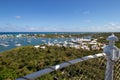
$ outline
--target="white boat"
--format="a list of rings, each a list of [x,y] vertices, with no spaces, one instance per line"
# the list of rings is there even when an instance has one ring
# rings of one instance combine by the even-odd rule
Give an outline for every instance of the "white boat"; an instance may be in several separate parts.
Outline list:
[[[40,45],[36,45],[33,47],[38,48],[40,47]]]
[[[7,47],[10,46],[4,43],[0,43],[0,47],[1,46]]]
[[[46,42],[46,40],[41,40],[42,42]]]
[[[21,44],[15,44],[15,46],[21,46]]]

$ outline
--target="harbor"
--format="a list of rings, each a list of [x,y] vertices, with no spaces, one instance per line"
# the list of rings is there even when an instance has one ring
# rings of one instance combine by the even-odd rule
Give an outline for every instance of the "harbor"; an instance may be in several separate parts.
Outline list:
[[[69,33],[69,37],[65,37],[64,34],[60,37],[50,38],[43,38],[47,35],[43,34],[38,34],[44,36],[42,37],[36,37],[36,34],[32,34],[32,36],[29,34],[1,34],[0,37],[0,52],[1,52],[12,49],[17,47],[26,46],[30,46],[43,45],[54,46],[63,47],[61,46],[68,47],[73,47],[77,49],[90,50],[97,50],[101,49],[106,45],[98,42],[97,43],[97,39],[95,38],[90,37],[92,36],[77,37],[72,37]]]

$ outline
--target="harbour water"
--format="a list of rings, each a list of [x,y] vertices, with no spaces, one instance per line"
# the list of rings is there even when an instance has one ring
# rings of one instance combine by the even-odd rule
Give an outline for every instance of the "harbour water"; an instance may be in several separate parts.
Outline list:
[[[5,39],[0,39],[0,52],[1,52],[12,49],[13,48],[23,46],[31,46],[29,45],[35,46],[33,45],[47,44],[48,42],[48,41],[52,43],[55,41],[58,42],[63,42],[68,39],[64,38],[50,38],[52,39],[48,38],[7,38]]]
[[[27,37],[9,37],[7,38],[0,38],[0,52],[4,52],[4,51],[12,49],[17,47],[24,46],[28,46],[32,45],[32,46],[44,44],[47,44],[48,42],[53,43],[62,43],[66,41],[70,41],[70,38],[41,38]],[[12,35],[27,34],[82,34],[84,33],[76,32],[1,32],[0,35]]]

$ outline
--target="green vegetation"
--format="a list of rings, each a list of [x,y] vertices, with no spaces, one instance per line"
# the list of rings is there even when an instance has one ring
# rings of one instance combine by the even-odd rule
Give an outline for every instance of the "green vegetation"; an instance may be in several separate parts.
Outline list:
[[[39,48],[37,49],[32,46],[27,46],[25,47],[21,47],[5,52],[0,54],[0,80],[6,79],[10,79],[12,80],[18,77],[22,77],[23,76],[31,73],[48,67],[56,64],[62,63],[62,62],[77,58],[79,58],[83,56],[89,55],[94,53],[94,54],[99,52],[101,51],[90,51],[78,50],[74,48],[59,47],[55,46],[46,46],[46,49],[41,49]],[[76,68],[73,67],[75,66],[71,66],[71,70],[78,69],[79,69],[80,65],[76,65]],[[53,76],[54,77],[53,73],[49,74],[47,74],[51,79],[52,80]],[[66,68],[62,70],[70,71],[69,70],[70,67]],[[46,77],[47,79],[49,77],[44,76],[45,77],[40,77],[42,78],[41,80]],[[55,75],[59,75],[58,74],[60,75],[61,74],[59,73]],[[84,63],[87,64],[87,62]],[[87,65],[86,68],[87,70]],[[72,75],[72,72],[71,73]]]
[[[33,36],[37,38],[41,37],[44,38],[67,38],[74,37],[78,37],[78,38],[91,35],[92,33],[91,34],[85,33],[83,34],[44,34],[46,35],[40,34],[35,34],[37,35],[33,34],[30,34],[26,36],[31,37]]]
[[[101,52],[103,51],[101,50],[96,50],[90,51],[78,49],[67,47],[48,46],[47,45],[45,49],[38,48],[34,48],[33,46],[28,46],[24,47],[20,47],[13,49],[9,51],[4,52],[0,54],[0,80],[13,80],[16,78],[18,78],[24,76],[33,72],[38,71],[40,70],[48,67],[54,65],[61,63],[65,61],[67,61],[89,55],[94,54]],[[39,79],[36,80],[104,80],[105,70],[105,59],[103,58],[96,58],[98,59],[93,59],[72,65],[54,72],[41,76]],[[104,34],[97,34],[92,35],[97,37],[99,42],[105,41],[105,39],[108,35],[109,34],[104,35]],[[120,43],[115,44],[119,47],[120,47]],[[99,37],[101,37],[103,37],[100,41]],[[117,36],[119,36],[118,33]],[[98,37],[99,36],[96,35],[101,35]]]

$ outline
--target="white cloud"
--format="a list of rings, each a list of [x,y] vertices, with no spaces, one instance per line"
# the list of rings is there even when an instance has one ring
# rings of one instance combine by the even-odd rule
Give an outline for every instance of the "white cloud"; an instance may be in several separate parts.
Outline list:
[[[38,30],[38,29],[34,27],[30,27],[29,30],[32,31]]]
[[[88,28],[92,31],[99,32],[120,32],[120,24],[107,24],[103,26],[96,26],[90,27]]]
[[[81,26],[70,26],[72,27],[68,26],[61,26],[63,27],[59,26],[28,26],[30,25],[24,26],[20,26],[8,23],[9,24],[6,24],[2,27],[0,27],[0,32],[15,32],[13,31],[18,32],[66,32],[64,31],[69,32],[120,32],[120,24],[116,23],[118,24],[113,23],[115,24],[108,23],[102,26],[87,26],[89,27],[83,26],[85,27]]]
[[[21,19],[23,17],[19,16],[15,16],[16,19]]]
[[[109,24],[109,25],[114,26],[118,25],[117,24],[112,22],[110,23]]]
[[[76,31],[81,32],[120,32],[120,24],[116,23],[112,24],[114,23],[107,23],[107,24],[100,26],[86,26],[88,27],[84,26],[79,26],[75,27],[71,30],[69,31],[74,31],[78,32]]]
[[[52,27],[48,26],[50,27],[45,26],[47,27],[43,26],[37,26],[31,27],[33,26],[27,26],[26,31],[33,32],[37,32],[35,31],[40,32],[48,32],[52,31],[50,32],[60,30],[58,28],[54,27]]]

